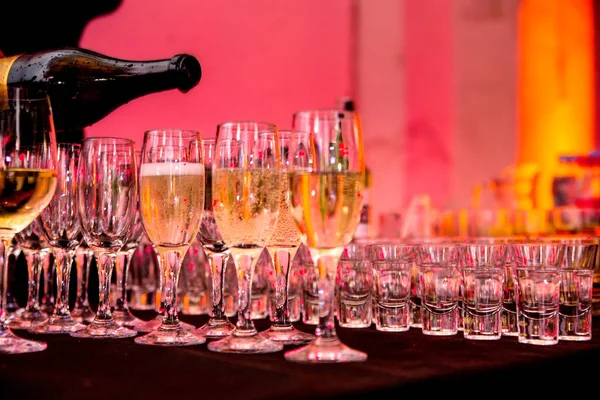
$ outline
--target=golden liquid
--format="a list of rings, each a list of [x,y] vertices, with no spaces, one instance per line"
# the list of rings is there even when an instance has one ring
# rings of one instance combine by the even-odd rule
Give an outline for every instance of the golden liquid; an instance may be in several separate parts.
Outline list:
[[[225,242],[230,248],[241,245],[262,247],[266,246],[271,237],[277,220],[280,201],[281,182],[283,176],[280,171],[265,169],[215,169],[213,177],[213,211],[216,223]]]
[[[143,224],[147,234],[152,243],[158,246],[171,247],[189,246],[199,229],[204,205],[204,170],[202,165],[189,163],[153,163],[142,165],[140,173],[140,191],[141,197],[140,208]]]
[[[11,169],[0,169],[0,235],[7,238],[13,236],[27,227],[42,211],[47,206],[51,200],[56,187],[56,171],[52,170],[38,169],[17,168]]]
[[[292,215],[289,190],[289,173],[285,173],[281,186],[280,197],[279,215],[277,221],[273,234],[268,244],[270,246],[292,249],[298,247],[301,242],[300,232],[299,232],[295,221]]]
[[[309,248],[329,249],[346,246],[352,239],[359,222],[362,202],[362,193],[364,189],[364,179],[362,173],[293,173],[290,178],[291,208],[293,217],[297,224],[301,236]]]

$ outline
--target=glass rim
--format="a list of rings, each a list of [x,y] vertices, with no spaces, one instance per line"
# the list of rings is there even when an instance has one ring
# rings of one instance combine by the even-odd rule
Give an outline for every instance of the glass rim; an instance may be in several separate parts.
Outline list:
[[[155,128],[144,131],[144,137],[151,135],[166,134],[172,134],[176,133],[183,134],[182,137],[194,137],[201,136],[200,131],[192,129],[180,128]]]
[[[217,124],[217,132],[223,128],[228,127],[232,127],[236,125],[246,124],[249,125],[255,125],[258,127],[262,127],[266,128],[270,131],[276,132],[278,129],[276,124],[271,122],[260,120],[233,120],[229,121],[224,121]]]
[[[300,110],[293,113],[293,119],[304,119],[309,118],[312,116],[317,116],[321,119],[330,120],[336,120],[343,116],[354,117],[356,113],[352,111],[340,109],[332,108],[317,108],[311,109]]]
[[[131,139],[127,138],[114,137],[104,136],[99,136],[95,137],[88,137],[83,139],[82,141],[82,145],[92,142],[114,142],[115,144],[124,145],[134,145],[135,147],[135,141]]]

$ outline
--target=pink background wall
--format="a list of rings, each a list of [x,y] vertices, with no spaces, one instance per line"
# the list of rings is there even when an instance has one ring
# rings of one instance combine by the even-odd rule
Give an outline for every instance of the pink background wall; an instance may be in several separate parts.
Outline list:
[[[374,183],[372,202],[375,214],[403,211],[413,195],[430,194],[433,205],[440,208],[469,206],[473,187],[486,182],[515,160],[516,127],[516,24],[518,0],[234,0],[208,1],[182,0],[124,0],[120,8],[112,14],[92,21],[85,31],[80,45],[112,56],[129,59],[168,58],[177,53],[186,52],[198,56],[205,73],[198,87],[187,94],[172,91],[146,96],[120,108],[85,132],[89,136],[109,135],[133,137],[141,147],[144,130],[157,127],[180,127],[200,130],[207,137],[213,137],[217,123],[229,119],[259,119],[272,121],[284,129],[290,126],[292,113],[300,109],[335,106],[340,96],[351,95],[355,97],[363,122],[366,160],[373,173]]]
[[[337,98],[349,94],[351,87],[351,3],[347,0],[298,0],[292,1],[270,0],[234,0],[212,1],[180,0],[124,0],[119,9],[112,14],[94,20],[87,26],[80,45],[114,57],[136,60],[166,58],[184,52],[197,56],[203,68],[203,77],[199,85],[187,94],[171,91],[148,96],[132,101],[85,131],[87,136],[108,135],[130,137],[141,147],[144,131],[151,128],[174,127],[197,129],[207,137],[214,136],[216,125],[224,120],[239,119],[257,119],[273,122],[282,128],[290,127],[292,113],[298,109],[335,106]]]

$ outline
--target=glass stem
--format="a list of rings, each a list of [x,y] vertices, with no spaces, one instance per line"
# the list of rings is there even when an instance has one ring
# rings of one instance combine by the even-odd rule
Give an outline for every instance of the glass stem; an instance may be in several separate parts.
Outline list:
[[[76,292],[76,297],[75,308],[79,308],[83,307],[83,282],[84,278],[86,257],[85,253],[81,252],[76,252],[75,259],[77,281],[76,283],[77,287]]]
[[[235,254],[234,257],[238,278],[238,316],[236,324],[236,329],[233,334],[237,336],[250,336],[256,334],[257,331],[251,318],[251,302],[252,284],[254,269],[263,248],[261,248],[241,254]]]
[[[73,262],[74,254],[73,250],[66,250],[60,249],[55,253],[56,261],[55,263],[56,267],[56,273],[57,291],[55,307],[54,306],[53,316],[58,317],[63,317],[67,318],[70,317],[69,304],[69,287],[71,267]]]
[[[286,250],[278,250],[276,248],[273,252],[273,261],[275,272],[275,300],[276,304],[275,308],[276,314],[272,325],[279,327],[291,327],[292,325],[290,319],[288,303],[289,275],[291,268],[291,253]]]
[[[98,266],[99,292],[99,303],[94,322],[108,322],[112,321],[110,298],[110,291],[112,271],[116,262],[116,254],[103,253],[96,256],[99,261]]]
[[[82,279],[82,289],[81,298],[82,304],[85,308],[89,306],[88,292],[89,292],[88,286],[89,288],[89,275],[91,266],[94,256],[93,251],[87,251],[85,258],[85,262]]]
[[[228,254],[224,253],[214,253],[207,250],[211,269],[212,287],[212,302],[213,306],[211,316],[214,319],[222,320],[226,318],[224,311],[223,299],[224,293],[224,284]]]
[[[26,308],[26,312],[35,313],[39,312],[39,287],[41,271],[42,258],[44,250],[39,251],[27,251],[26,254],[28,270],[28,298]]]
[[[319,299],[319,321],[315,333],[317,337],[324,338],[337,338],[335,327],[334,314],[335,280],[335,274],[337,269],[337,265],[339,257],[330,255],[318,255],[313,257],[316,273],[318,277]]]
[[[51,260],[51,253],[47,252],[43,259],[43,265],[42,267],[44,275],[43,293],[42,304],[54,302],[51,291],[52,287],[53,270]]]
[[[177,291],[179,275],[181,267],[182,258],[181,254],[186,252],[178,250],[166,250],[160,249],[159,253],[161,268],[161,272],[164,289],[161,291],[164,296],[161,300],[164,308],[164,316],[162,321],[161,328],[166,329],[176,329],[180,328],[180,323],[178,317],[178,310]]]
[[[8,261],[7,252],[9,248],[12,241],[12,237],[10,238],[2,238],[2,243],[3,247],[0,251],[0,319],[0,335],[5,334],[9,331],[7,321],[7,317],[5,314],[6,300],[6,285],[7,281]]]

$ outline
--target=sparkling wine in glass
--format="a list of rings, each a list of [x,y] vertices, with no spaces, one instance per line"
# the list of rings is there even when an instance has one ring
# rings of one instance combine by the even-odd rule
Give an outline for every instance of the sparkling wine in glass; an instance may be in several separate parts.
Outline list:
[[[319,296],[319,322],[315,333],[317,337],[312,343],[285,353],[284,357],[290,361],[307,363],[334,362],[351,362],[366,361],[367,354],[344,345],[336,335],[334,319],[334,300],[336,268],[345,246],[349,244],[359,223],[365,172],[361,131],[358,120],[353,112],[336,110],[298,111],[293,118],[293,130],[300,136],[292,143],[290,151],[293,155],[292,175],[290,179],[291,209],[303,242],[309,249],[318,278]]]
[[[153,244],[158,254],[161,279],[161,300],[164,310],[160,325],[156,330],[135,339],[136,343],[145,345],[174,346],[187,346],[205,343],[206,339],[190,333],[181,326],[178,315],[177,289],[182,260],[199,230],[204,206],[204,173],[202,139],[199,132],[188,130],[168,129],[145,131],[140,172],[140,207],[142,224],[148,238]]]
[[[215,158],[213,165],[213,185],[212,189],[214,217],[220,232],[234,259],[238,278],[238,316],[234,332],[225,338],[209,343],[208,349],[215,352],[251,354],[276,352],[282,349],[283,345],[258,334],[251,317],[251,298],[253,273],[260,255],[269,241],[274,231],[279,211],[282,174],[280,165],[281,159],[276,126],[270,123],[233,121],[220,124],[217,130]]]
[[[133,229],[138,199],[137,184],[137,160],[134,141],[122,138],[105,137],[84,138],[77,170],[78,184],[77,196],[79,213],[84,240],[94,252],[98,271],[99,287],[99,303],[94,320],[84,329],[71,333],[71,336],[81,338],[116,339],[136,336],[138,332],[119,325],[112,317],[110,299],[111,276],[116,262],[118,252],[125,246]]]
[[[309,343],[316,337],[298,330],[294,327],[290,318],[290,313],[288,301],[291,273],[293,260],[301,243],[301,237],[291,211],[291,205],[289,188],[290,174],[292,170],[290,165],[294,163],[294,158],[290,151],[292,140],[298,141],[294,136],[293,132],[288,130],[279,130],[279,142],[281,150],[281,165],[283,177],[279,197],[280,204],[279,215],[273,234],[267,243],[267,250],[272,260],[273,272],[271,279],[275,294],[270,298],[274,305],[275,315],[273,315],[271,327],[261,334],[270,339],[288,345],[296,345]]]
[[[57,170],[58,174],[57,187],[50,204],[45,208],[40,217],[41,228],[55,257],[57,292],[55,305],[52,315],[43,323],[30,328],[31,332],[39,334],[67,334],[85,327],[73,319],[69,309],[69,288],[72,265],[76,250],[82,238],[77,207],[76,190],[77,186],[76,169],[80,154],[80,144],[59,143],[57,155]]]
[[[2,187],[0,198],[0,257],[0,353],[16,354],[41,351],[47,348],[46,343],[23,339],[15,334],[9,329],[6,312],[6,286],[8,263],[8,251],[17,233],[23,230],[36,219],[52,199],[56,186],[56,141],[52,111],[49,99],[46,95],[29,93],[26,89],[16,88],[0,94],[0,183]]]
[[[221,338],[230,335],[235,328],[226,315],[223,300],[226,269],[230,253],[229,249],[223,240],[216,223],[213,211],[212,180],[212,169],[216,140],[212,138],[206,138],[202,140],[205,170],[205,199],[201,225],[197,236],[209,260],[212,285],[212,308],[209,314],[209,319],[206,324],[191,332],[207,338]]]

